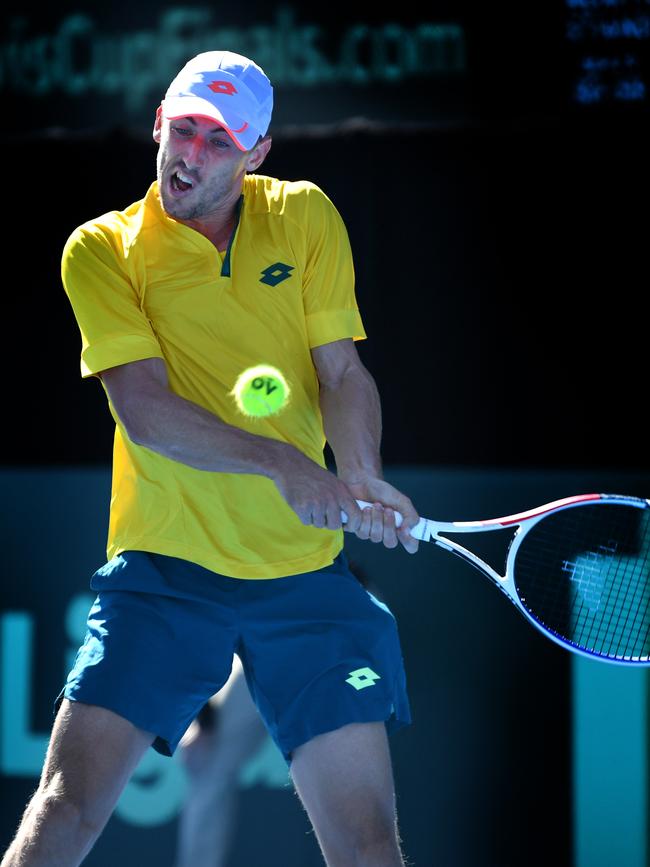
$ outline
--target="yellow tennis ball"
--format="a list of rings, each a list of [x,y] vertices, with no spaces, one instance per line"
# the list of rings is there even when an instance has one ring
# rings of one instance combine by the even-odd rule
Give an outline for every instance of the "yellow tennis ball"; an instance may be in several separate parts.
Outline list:
[[[247,369],[240,374],[231,393],[235,400],[240,411],[248,417],[264,417],[279,413],[286,405],[290,395],[290,387],[283,375],[278,369],[270,365],[261,364]]]

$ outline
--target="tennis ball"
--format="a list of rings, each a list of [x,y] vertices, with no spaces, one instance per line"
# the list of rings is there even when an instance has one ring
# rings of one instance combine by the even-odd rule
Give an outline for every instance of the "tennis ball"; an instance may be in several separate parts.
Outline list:
[[[247,369],[240,374],[231,393],[235,400],[240,411],[248,417],[265,417],[279,413],[287,404],[290,394],[290,387],[283,375],[278,369],[270,365],[262,364]]]

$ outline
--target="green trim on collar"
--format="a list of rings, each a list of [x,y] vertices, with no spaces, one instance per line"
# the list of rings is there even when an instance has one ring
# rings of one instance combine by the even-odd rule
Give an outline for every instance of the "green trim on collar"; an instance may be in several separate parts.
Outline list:
[[[244,198],[242,193],[237,203],[235,213],[235,224],[232,231],[226,252],[224,256],[221,271],[221,277],[231,277],[231,268],[230,264],[231,260],[231,250],[239,224]]]

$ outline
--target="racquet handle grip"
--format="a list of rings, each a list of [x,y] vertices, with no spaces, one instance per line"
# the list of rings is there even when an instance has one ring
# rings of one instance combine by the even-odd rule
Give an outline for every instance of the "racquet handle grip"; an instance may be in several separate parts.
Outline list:
[[[422,517],[420,520],[410,531],[411,536],[416,539],[422,540],[424,536],[427,520]],[[403,517],[401,513],[395,510],[395,522],[397,527],[400,527],[403,521]],[[374,504],[361,500],[356,501],[360,509],[370,507]],[[347,523],[348,517],[346,513],[342,509],[341,514],[341,519],[342,523]]]

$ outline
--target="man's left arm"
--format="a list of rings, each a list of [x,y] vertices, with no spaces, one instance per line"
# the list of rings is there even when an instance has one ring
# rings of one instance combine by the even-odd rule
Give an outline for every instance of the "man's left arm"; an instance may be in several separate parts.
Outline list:
[[[410,499],[384,480],[380,450],[382,430],[382,418],[380,398],[374,379],[362,363],[352,339],[348,338],[315,347],[311,350],[320,385],[320,403],[325,435],[335,458],[338,478],[345,483],[355,498],[373,503],[374,507],[363,511],[361,524],[355,532],[360,539],[368,539],[392,548],[401,543],[409,553],[416,553],[419,543],[407,532],[418,522],[419,517]],[[395,511],[399,511],[405,518],[400,529],[395,526]]]

